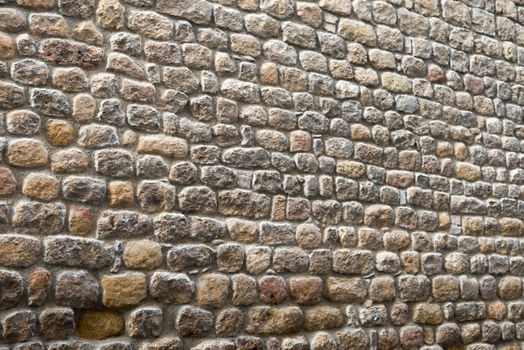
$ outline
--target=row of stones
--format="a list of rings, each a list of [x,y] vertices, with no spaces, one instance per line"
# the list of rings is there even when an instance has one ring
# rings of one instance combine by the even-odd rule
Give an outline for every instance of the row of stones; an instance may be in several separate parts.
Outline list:
[[[354,305],[347,307],[345,316],[339,308],[328,306],[319,306],[302,310],[295,306],[273,309],[267,306],[252,307],[247,312],[247,332],[261,335],[294,333],[302,327],[310,331],[343,327],[346,317],[352,326],[379,327],[391,324],[398,326],[405,324],[409,318],[409,306],[397,301],[388,308],[380,304],[361,308],[357,311]],[[521,302],[511,302],[506,306],[501,300],[486,304],[482,302],[465,302],[454,304],[421,303],[414,305],[411,311],[413,320],[417,323],[436,326],[450,319],[461,322],[480,321],[489,318],[501,321],[507,316],[512,322],[522,320],[524,307]],[[229,294],[229,278],[219,274],[208,274],[200,277],[197,284],[196,296],[199,307],[186,306],[179,309],[175,321],[176,331],[183,336],[206,336],[213,330],[214,314],[201,308],[220,308],[226,305]],[[94,305],[99,297],[99,287],[95,277],[84,271],[67,271],[59,274],[55,291],[56,297],[60,305],[77,308],[88,308]],[[146,296],[146,276],[139,273],[128,273],[120,275],[105,276],[102,280],[104,305],[110,308],[128,308],[138,305]],[[150,287],[151,296],[175,304],[185,303],[191,300],[196,289],[186,275],[156,272],[153,276]],[[362,303],[366,296],[365,280],[354,278],[350,279],[327,277],[324,294],[329,300],[339,303]],[[157,307],[145,307],[132,312],[128,323],[129,335],[139,338],[157,337],[161,334],[162,310]],[[86,312],[80,322],[83,326],[79,336],[98,339],[118,335],[112,332],[121,332],[121,326],[111,332],[107,330],[119,324],[113,318],[119,314],[112,312]],[[322,280],[316,277],[295,277],[290,279],[290,293],[299,305],[312,305],[318,303],[322,292]],[[10,336],[10,342],[25,340],[32,335],[35,319],[31,311],[13,312],[3,319],[4,337]],[[427,300],[430,293],[430,282],[427,277],[406,275],[399,278],[399,288],[402,301]],[[260,298],[264,303],[278,304],[285,300],[288,292],[285,279],[277,276],[266,276],[259,279]],[[244,306],[253,304],[257,300],[256,280],[244,275],[233,275],[233,305]],[[3,270],[1,276],[3,284],[2,309],[17,304],[20,300],[24,289],[22,277],[15,272]],[[33,272],[29,279],[29,301],[31,305],[38,305],[46,300],[52,283],[50,273],[43,268]],[[240,332],[243,316],[241,310],[230,308],[218,312],[217,321],[217,335],[235,335]],[[457,300],[459,295],[459,280],[449,276],[438,276],[433,279],[433,294],[436,301]],[[379,302],[395,300],[395,282],[391,276],[372,279],[370,287],[370,298]],[[522,293],[522,280],[514,277],[503,277],[499,283],[499,294],[506,299],[517,298],[516,293]],[[61,325],[55,318],[55,327],[42,327],[43,338],[50,340],[69,336],[72,332],[72,324],[66,323],[69,331],[52,335]],[[497,293],[496,280],[489,276],[480,281],[481,296],[489,297]],[[47,316],[72,318],[72,310],[60,308],[42,311],[39,324],[44,325]],[[464,278],[460,284],[460,292],[470,294],[468,298],[477,299],[479,286]],[[500,328],[494,338],[487,341],[494,342],[500,340]],[[259,328],[256,324],[264,321],[264,316],[269,324]],[[489,328],[498,327],[494,321],[487,321]],[[108,318],[113,317],[112,325],[106,323]]]
[[[315,200],[311,202],[307,198],[296,197],[274,196],[272,202],[269,196],[242,189],[224,190],[218,192],[218,196],[207,186],[185,186],[177,195],[175,186],[159,181],[141,181],[136,192],[137,202],[142,210],[148,213],[174,210],[177,202],[180,210],[184,212],[200,212],[204,214],[220,213],[224,215],[260,219],[271,217],[276,220],[303,221],[312,215],[319,222],[327,225],[343,223],[354,225],[364,225],[381,228],[397,227],[406,229],[432,231],[447,229],[451,226],[455,233],[463,232],[468,235],[485,235],[522,236],[523,224],[521,219],[517,219],[522,211],[522,202],[506,198],[499,201],[490,200],[488,205],[474,197],[451,195],[450,206],[446,204],[450,196],[442,193],[437,210],[451,209],[452,214],[475,214],[504,215],[499,219],[492,217],[483,218],[467,215],[461,220],[459,216],[444,212],[437,213],[429,210],[415,210],[406,206],[393,207],[382,204],[375,204],[364,207],[361,203],[353,201],[340,202],[333,200]],[[135,193],[133,183],[126,181],[111,181],[108,186],[104,181],[88,177],[70,176],[63,181],[63,194],[65,199],[89,205],[98,205],[108,201],[111,206],[132,206],[135,202]],[[45,226],[48,234],[57,234],[63,229],[66,216],[66,206],[61,203],[45,203],[23,201],[13,205],[13,214],[10,207],[2,206],[3,225],[11,222],[18,231],[35,234],[42,234],[41,229]],[[129,227],[128,231],[137,234],[151,233],[153,225],[149,217],[126,211],[115,211],[107,210],[97,219],[101,237],[122,237],[122,233],[118,231],[118,222],[132,217],[147,225],[148,231]],[[23,193],[30,197],[50,201],[58,196],[60,186],[56,179],[48,175],[37,175],[33,173],[26,178],[23,187]],[[181,238],[189,236],[188,228],[201,220],[218,229],[206,236],[226,237],[227,231],[223,222],[210,218],[193,218],[191,225],[183,215],[175,213],[174,216],[183,217],[184,224],[178,228]],[[408,203],[424,208],[432,208],[432,191],[413,187],[408,190]],[[1,187],[3,195],[11,195],[17,186],[13,174],[0,167],[5,184]],[[360,199],[364,201],[378,201],[378,189],[373,183],[366,183],[361,188]],[[81,214],[86,224],[94,220],[91,209],[78,207],[70,205],[70,220]],[[288,236],[294,236],[291,224],[283,224],[281,231],[286,232],[281,241],[288,242]],[[108,218],[116,223],[106,226]],[[93,229],[90,223],[85,235]],[[365,195],[372,190],[371,195]]]
[[[429,276],[447,272],[453,274],[487,274],[499,276],[505,274],[524,275],[524,259],[519,256],[521,249],[519,241],[510,239],[490,239],[480,240],[480,247],[474,238],[461,240],[461,252],[437,253],[431,251],[431,237],[427,234],[413,233],[413,250],[409,250],[409,236],[406,232],[394,231],[386,234],[385,251],[374,254],[365,248],[382,249],[382,243],[374,231],[360,230],[358,249],[317,249],[321,239],[314,236],[315,230],[301,228],[297,235],[298,244],[303,248],[295,247],[243,246],[237,243],[222,243],[214,249],[204,244],[184,244],[163,250],[159,243],[146,240],[128,241],[124,249],[120,243],[116,250],[98,240],[58,236],[47,238],[44,245],[37,239],[27,236],[9,234],[0,236],[1,261],[3,266],[26,267],[33,265],[42,258],[46,263],[95,269],[112,266],[115,272],[121,269],[122,259],[126,268],[150,270],[166,266],[173,271],[206,271],[215,265],[221,272],[236,273],[244,269],[251,274],[257,275],[269,271],[280,273],[309,273],[321,275],[333,273],[356,275],[371,275],[375,272],[397,274],[403,271],[409,273],[423,273]],[[457,248],[452,236],[442,234],[435,238],[435,244],[448,251]],[[351,229],[340,229],[340,244],[346,247],[357,245]],[[253,232],[240,232],[248,236]],[[238,227],[244,223],[235,222]],[[328,238],[333,240],[332,233]],[[73,248],[78,251],[68,251]],[[332,246],[334,242],[327,242]]]
[[[374,302],[393,302],[397,297],[403,302],[419,302],[424,301],[443,302],[464,300],[468,301],[497,299],[508,300],[519,300],[522,296],[522,278],[513,276],[503,276],[498,281],[492,276],[484,276],[479,279],[465,276],[440,275],[429,277],[418,275],[402,275],[397,278],[386,276],[373,277],[369,280],[358,278],[327,277],[323,280],[318,276],[290,277],[288,283],[284,277],[275,275],[265,275],[256,279],[244,274],[236,274],[231,276],[215,273],[206,274],[199,277],[196,283],[190,280],[187,275],[180,273],[156,272],[152,274],[149,286],[149,293],[152,298],[166,303],[179,304],[190,303],[195,295],[196,284],[196,302],[198,306],[208,308],[217,308],[225,306],[229,300],[230,279],[232,283],[231,304],[238,306],[252,305],[258,301],[269,304],[280,304],[289,300],[298,305],[315,305],[320,303],[323,296],[329,301],[339,303],[363,303],[367,297]],[[86,270],[61,271],[56,277],[55,298],[59,305],[77,308],[89,308],[97,306],[101,294],[97,278]],[[142,273],[129,272],[118,275],[105,275],[101,278],[103,290],[102,301],[104,306],[112,308],[125,308],[137,305],[146,298],[146,275]],[[124,253],[124,259],[128,267],[142,269],[159,268],[162,258],[161,253],[154,251],[152,246],[142,242],[131,242]],[[29,276],[28,305],[43,305],[51,292],[52,276],[47,271],[43,282],[43,269],[37,268]],[[16,272],[4,271],[2,280],[7,286],[2,297],[2,309],[9,309],[21,302],[24,289],[21,276]],[[233,266],[218,270],[234,272],[235,259],[231,259]],[[257,268],[264,264],[263,257],[260,257]],[[364,323],[368,325],[384,325],[369,321]],[[514,313],[511,319],[518,320],[518,313]],[[382,272],[391,273],[399,273],[390,269]],[[419,322],[424,323],[419,316],[414,318]],[[145,249],[141,253],[136,249]],[[126,285],[127,289],[120,290]],[[281,259],[277,255],[275,260]],[[434,270],[428,274],[435,274]]]
[[[218,338],[211,340],[205,340],[189,347],[184,347],[183,341],[177,337],[167,337],[148,342],[142,342],[135,345],[138,350],[158,350],[167,349],[180,350],[184,349],[199,350],[245,350],[254,349],[285,350],[307,349],[316,350],[366,350],[372,348],[387,350],[401,348],[405,349],[417,347],[423,350],[441,350],[455,344],[465,343],[463,348],[467,350],[493,350],[497,349],[510,350],[519,350],[520,344],[515,339],[523,340],[522,324],[506,324],[501,329],[495,328],[490,323],[482,326],[475,324],[469,324],[461,328],[454,324],[446,324],[434,330],[426,327],[410,326],[404,327],[398,332],[392,328],[386,328],[379,331],[367,333],[359,329],[353,328],[347,328],[333,335],[323,332],[316,333],[309,340],[304,336],[287,337],[280,340],[274,336],[265,340],[252,336],[240,336],[233,339]],[[94,350],[95,346],[81,341],[51,342],[45,348],[51,350],[69,349]],[[130,350],[133,346],[129,341],[113,341],[101,344],[95,349],[102,350]],[[32,341],[12,346],[14,350],[44,350],[44,345],[38,341]],[[501,338],[497,345],[493,344],[477,342],[482,340],[483,331],[488,334],[490,339]],[[500,329],[502,335],[492,336],[494,331],[496,335]]]
[[[197,68],[202,68],[200,63],[194,63],[200,59],[197,57],[202,55],[206,57],[210,55],[203,53],[204,50],[208,50],[201,46],[194,44],[186,44],[188,45],[193,45],[190,50],[189,46],[187,50],[184,50],[184,56],[189,56],[186,63],[189,65],[193,65]],[[402,79],[408,79],[401,76],[394,76],[392,77],[388,76],[386,80],[386,78],[382,79],[387,83],[391,81],[394,86],[398,86],[402,85]],[[189,73],[187,72],[178,72],[188,77]],[[51,42],[49,46],[57,46],[59,42],[55,42],[55,44],[51,44]],[[122,61],[115,59],[117,61],[122,65]],[[479,103],[479,105],[486,105],[486,103]],[[128,67],[130,65],[129,61],[124,61],[127,62]],[[394,89],[397,92],[401,92]],[[377,55],[380,57],[380,54]],[[365,57],[365,50],[364,55]],[[475,84],[478,85],[478,83]]]
[[[131,12],[128,22],[129,28],[143,35],[156,39],[171,39],[173,26],[168,19],[153,12]],[[511,19],[499,16],[495,22],[495,16],[485,11],[478,9],[473,9],[473,29],[483,34],[494,35],[496,26],[497,35],[501,36],[503,40],[516,40],[520,42],[521,35],[515,35],[515,31],[522,32],[521,26],[513,23]],[[361,22],[350,20],[344,18],[339,21],[339,34],[347,39],[353,39],[369,45],[374,45],[376,38],[372,27]],[[411,12],[402,7],[398,11],[399,27],[404,33],[417,36],[429,31],[431,20]],[[373,18],[376,23],[395,26],[397,19],[397,11],[394,6],[385,2],[379,1],[373,4],[373,9],[366,9],[357,12],[357,16],[365,20]],[[265,37],[278,36],[279,22],[266,15],[253,15],[249,14],[244,16],[246,28],[249,32]],[[243,27],[242,12],[223,6],[215,6],[214,11],[215,24],[220,28],[233,31],[241,31]],[[316,44],[306,40],[309,35],[314,35],[314,31],[311,27],[284,22],[283,27],[283,35],[289,42],[310,48]],[[469,8],[465,5],[455,1],[444,1],[443,6],[444,20],[449,23],[458,25],[457,21],[465,21],[468,28],[471,23]],[[322,22],[322,12],[317,4],[298,3],[297,9],[300,19],[313,26],[320,26]],[[12,19],[12,24],[5,25],[5,29],[12,31],[19,31],[26,26],[25,19],[21,13],[11,11],[5,13],[4,17]],[[67,22],[57,14],[54,18],[46,20],[52,23],[60,22],[61,26],[51,26],[43,21],[49,28],[49,34],[67,35]],[[498,6],[497,10],[511,12],[511,17],[516,18],[516,6],[510,1],[501,2],[497,1]],[[426,9],[423,3],[424,12],[430,11],[432,15],[439,15],[438,2],[434,1]],[[117,19],[120,23],[110,23],[111,29],[118,29],[124,26],[124,17],[122,12]],[[300,30],[300,35],[285,35],[288,26],[297,26]],[[348,15],[351,11],[351,1],[346,1],[340,7],[344,7],[344,15]],[[337,19],[333,18],[330,25],[326,26],[326,30],[335,31]],[[103,15],[103,11],[107,4],[103,1],[99,6],[99,15]],[[156,9],[161,12],[177,15],[172,9]],[[211,15],[211,5],[202,1],[199,6],[208,5],[207,12]],[[159,28],[155,29],[147,28],[146,24],[156,23]],[[287,6],[286,11],[294,11],[294,3],[288,3],[291,7]],[[348,29],[360,29],[361,34],[354,34]],[[174,5],[166,4],[160,4],[156,7],[168,7]],[[99,17],[98,25],[107,27]],[[30,25],[31,29],[39,31],[39,27]],[[121,7],[116,9],[123,12],[125,8]],[[277,15],[270,11],[271,16]],[[364,2],[354,2],[360,5]],[[446,25],[443,21],[434,19]]]
[[[482,114],[493,114],[496,110],[498,117],[504,117],[507,108],[508,117],[518,121],[522,120],[522,112],[519,106],[508,104],[505,109],[499,98],[495,99],[495,105],[491,100],[484,97],[478,96],[474,97],[475,104],[469,93],[461,94],[457,101],[462,101],[466,104],[460,107],[474,106],[483,110],[476,111]],[[41,84],[47,77],[46,66],[33,60],[23,60],[13,64],[13,77],[17,80],[33,84]],[[67,91],[76,91],[81,90],[87,86],[85,74],[81,70],[74,68],[68,69],[58,69],[57,73],[56,82]],[[289,92],[268,87],[262,89],[262,96],[265,102],[271,105],[277,105],[275,102],[277,98],[284,99],[283,104],[291,104],[292,97]],[[209,105],[212,99],[208,96],[191,99],[190,107],[193,116],[198,119],[205,120],[209,119],[209,115],[203,114],[201,109],[207,110],[213,107]],[[113,84],[116,84],[116,79],[112,76],[105,73],[93,77],[92,87],[94,95],[101,95],[97,90],[101,88],[110,91],[116,91],[117,87],[109,87]],[[217,102],[217,111],[219,119],[230,119],[237,120],[235,114],[237,109],[235,103],[231,101],[220,101],[220,98]],[[160,98],[159,104],[169,106],[171,110],[177,111],[185,105],[186,98],[182,97],[184,94],[176,94],[179,100],[168,102],[168,98],[172,98],[173,93],[168,89]],[[390,94],[382,90],[375,90],[374,94],[380,109],[390,109],[395,101]],[[342,94],[342,97],[354,97],[358,96],[358,87],[345,81],[340,81],[337,85],[337,95]],[[302,80],[306,82],[306,91],[307,89],[307,79],[304,73],[303,79],[298,79],[296,68],[283,68],[280,75],[283,80],[283,85],[296,91],[299,86],[289,86],[285,81],[291,77],[298,82]],[[419,108],[415,99],[400,95],[396,99],[400,109],[406,112],[414,112]],[[140,86],[135,82],[124,79],[122,86],[121,93],[126,94],[126,98],[133,98],[128,93],[134,88],[141,88],[142,92],[154,91],[154,87],[147,88]],[[321,100],[322,109],[326,109],[326,114],[332,117],[337,117],[338,102],[328,99]],[[373,123],[380,122],[383,118],[380,112],[373,108],[367,107],[364,116],[364,120]],[[479,91],[483,91],[483,84],[482,79],[475,79],[469,75],[465,77],[466,89],[470,84],[470,89],[474,89]],[[448,87],[440,86],[438,95],[448,100],[448,105],[453,103],[455,93]],[[383,79],[386,83],[390,82],[397,87],[399,84],[410,85],[408,81],[403,81],[399,75],[389,75]],[[475,115],[459,117],[460,111],[454,111],[452,109],[443,112],[451,115],[446,119],[471,119],[468,123],[475,122]],[[518,88],[513,95],[509,87],[501,87],[499,90],[501,97],[510,98],[513,96],[518,99]],[[296,98],[295,105],[302,104],[301,109],[305,108],[307,103],[311,105],[306,107],[312,107],[312,103],[301,94],[295,94]],[[501,127],[500,122],[493,119],[486,126],[492,132],[501,132]],[[168,71],[168,75],[182,75],[188,77],[191,75],[185,69],[173,71],[171,67],[167,67]],[[70,110],[68,108],[61,111],[50,111],[50,109],[42,111],[43,113],[58,116]],[[57,96],[49,96],[48,99],[52,98],[59,99],[63,103],[67,103],[67,99],[58,95],[58,91],[53,93]],[[203,90],[216,91],[217,85],[216,78],[214,78],[215,82]],[[423,134],[425,129],[427,134],[427,125],[423,124],[418,126],[416,131]],[[509,124],[504,130],[518,132],[518,127],[512,127]],[[75,80],[76,84],[72,85],[64,82],[66,78]],[[203,79],[207,80],[214,75],[204,72]],[[28,76],[27,71],[33,72],[39,70],[41,74]],[[417,86],[425,90],[423,82],[418,79]],[[116,124],[123,118],[118,118],[115,121],[110,118],[108,122]],[[194,80],[188,86],[196,87],[198,80]],[[120,60],[113,60],[110,58],[109,63],[114,62],[119,62],[120,66],[123,64]],[[260,73],[267,77],[269,71],[267,65],[264,73]],[[36,109],[42,106],[38,103],[33,103]],[[258,127],[263,121],[258,119],[256,123]],[[351,68],[346,66],[345,70],[351,73]],[[231,113],[229,115],[219,116],[225,112]],[[351,104],[342,109],[351,109]],[[337,69],[343,69],[339,62]],[[5,86],[9,88],[16,90],[13,86]],[[252,66],[249,70],[255,66],[252,64],[248,64]],[[105,102],[115,104],[115,101],[109,102]],[[52,95],[50,90],[47,95]],[[398,129],[398,124],[393,127]],[[427,95],[426,97],[432,97],[432,95]],[[121,58],[121,54],[116,58]],[[133,68],[132,72],[137,71]],[[138,69],[139,67],[131,66]],[[157,47],[160,51],[161,47]],[[6,101],[6,105],[10,102]],[[114,58],[117,56],[110,56]],[[184,88],[181,89],[188,91]]]

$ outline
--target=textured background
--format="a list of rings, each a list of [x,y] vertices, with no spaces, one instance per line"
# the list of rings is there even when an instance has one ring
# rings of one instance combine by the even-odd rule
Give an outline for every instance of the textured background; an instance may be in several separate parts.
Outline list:
[[[524,68],[524,0],[316,0],[0,0],[0,349],[27,350],[180,350],[237,350],[430,349],[519,349],[524,336],[524,304],[523,299],[524,253]]]

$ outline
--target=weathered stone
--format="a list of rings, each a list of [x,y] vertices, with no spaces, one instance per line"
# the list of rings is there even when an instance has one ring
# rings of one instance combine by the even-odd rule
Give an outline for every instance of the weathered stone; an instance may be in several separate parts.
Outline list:
[[[21,300],[22,296],[24,292],[24,288],[22,276],[18,273],[13,271],[4,270],[0,270],[0,310],[4,310],[9,309],[17,305]]]
[[[229,292],[229,279],[227,276],[219,274],[208,274],[200,277],[198,280],[196,292],[196,300],[199,306],[210,308],[216,308],[224,306],[227,300]]]
[[[145,240],[138,241],[131,241],[127,243],[123,255],[124,262],[127,267],[134,269],[142,269],[151,270],[160,266],[163,261],[161,246],[156,242]]]
[[[293,306],[278,308],[273,308],[265,306],[258,306],[252,308],[248,311],[246,331],[251,334],[266,335],[277,335],[294,333],[298,331],[303,321],[302,311],[298,307]]]
[[[211,331],[214,321],[213,313],[200,308],[189,306],[183,306],[178,312],[175,322],[175,326],[178,333],[182,336],[187,336],[202,337],[207,335]]]
[[[28,305],[33,305],[37,306],[43,304],[46,300],[48,296],[51,289],[52,282],[51,275],[49,271],[43,268],[37,268],[29,275],[28,280],[27,295],[28,293]]]
[[[99,297],[99,287],[97,279],[91,274],[85,271],[66,271],[59,274],[57,277],[55,288],[55,297],[58,301],[58,304],[62,306],[68,306],[74,308],[89,308],[93,307],[97,304]]]
[[[87,339],[100,340],[116,336],[122,335],[124,331],[124,318],[122,314],[116,311],[96,310],[86,310],[80,317],[76,326],[76,332],[79,337]]]
[[[128,321],[127,329],[130,336],[134,338],[152,338],[160,336],[162,330],[162,326],[163,314],[161,309],[153,307],[146,307],[134,310],[130,315]]]
[[[41,337],[47,340],[61,340],[66,339],[72,335],[74,331],[74,313],[72,309],[68,308],[47,308],[39,314],[39,332]]]
[[[118,30],[124,26],[125,20],[125,7],[118,2],[118,0],[101,0],[98,5],[96,12],[97,23],[103,28],[114,29]]]
[[[153,230],[153,225],[152,221],[148,216],[134,212],[128,211],[116,211],[106,210],[101,213],[97,223],[97,231],[98,237],[105,239],[118,238],[128,238],[150,234]]]
[[[112,308],[123,308],[138,305],[146,296],[146,276],[141,273],[127,273],[123,274],[110,276],[111,275],[105,275],[102,279],[102,286],[103,290],[102,301],[105,306]]]
[[[36,319],[35,314],[31,311],[25,310],[21,310],[23,311],[18,311],[8,314],[4,319],[2,323],[4,338],[7,343],[11,343],[25,341],[34,336],[36,328]]]
[[[48,163],[48,152],[44,145],[40,141],[31,139],[19,139],[9,143],[6,156],[9,163],[15,167],[26,168],[36,168],[44,166]]]
[[[76,132],[73,125],[70,123],[62,120],[58,120],[48,120],[45,126],[47,140],[54,146],[65,146],[70,145],[75,137]]]
[[[184,274],[161,272],[155,272],[151,278],[149,289],[151,296],[163,302],[179,304],[189,303],[192,299],[195,292],[195,287],[192,281]]]
[[[175,271],[181,271],[202,268],[206,268],[216,260],[216,252],[212,249],[205,245],[197,244],[199,245],[180,245],[172,249],[168,252],[167,261],[169,267]]]
[[[63,39],[46,39],[41,42],[39,49],[40,57],[45,61],[55,63],[59,65],[79,65],[84,68],[93,68],[98,66],[102,63],[104,55],[104,49],[70,41]]]
[[[107,247],[100,241],[82,238],[74,238],[66,236],[56,236],[45,239],[44,243],[45,249],[44,261],[49,264],[54,265],[59,265],[94,269],[98,269],[109,266],[113,262],[114,256],[113,250]]]

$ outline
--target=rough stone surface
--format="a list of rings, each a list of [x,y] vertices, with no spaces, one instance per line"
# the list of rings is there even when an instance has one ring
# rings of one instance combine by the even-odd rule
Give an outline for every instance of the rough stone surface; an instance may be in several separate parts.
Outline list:
[[[517,349],[524,340],[524,257],[524,0],[0,0],[0,350],[171,350],[495,349]]]

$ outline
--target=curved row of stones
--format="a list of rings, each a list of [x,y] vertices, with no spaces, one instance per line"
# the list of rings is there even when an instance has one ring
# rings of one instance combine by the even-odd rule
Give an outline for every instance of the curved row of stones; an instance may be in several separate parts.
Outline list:
[[[524,338],[523,280],[524,272],[524,67],[524,2],[520,0],[317,0],[0,0],[0,350],[99,350],[388,349],[519,349]]]

